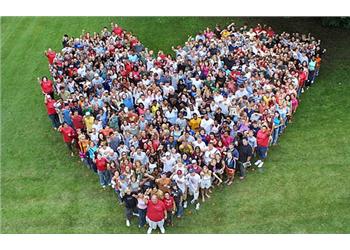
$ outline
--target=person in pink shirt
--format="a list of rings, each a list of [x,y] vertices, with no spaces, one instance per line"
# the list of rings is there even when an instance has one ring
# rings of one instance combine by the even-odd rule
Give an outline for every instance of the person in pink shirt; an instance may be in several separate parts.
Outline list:
[[[223,144],[226,148],[228,148],[230,144],[234,141],[234,138],[233,137],[229,135],[228,131],[225,131],[223,135],[221,135],[221,139]]]

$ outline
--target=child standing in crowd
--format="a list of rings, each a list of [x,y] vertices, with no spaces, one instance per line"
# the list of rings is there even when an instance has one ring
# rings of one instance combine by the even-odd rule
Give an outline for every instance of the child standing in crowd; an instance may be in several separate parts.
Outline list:
[[[112,185],[119,202],[125,205],[126,226],[130,226],[132,215],[138,215],[138,225],[141,229],[148,222],[148,234],[159,227],[161,234],[165,232],[164,223],[174,225],[173,215],[182,218],[189,202],[199,209],[199,198],[204,202],[211,192],[224,181],[229,186],[233,184],[237,173],[242,181],[249,172],[250,162],[256,157],[255,166],[261,168],[265,162],[270,144],[275,145],[296,111],[303,88],[313,85],[318,74],[322,57],[325,51],[321,49],[319,40],[296,33],[276,34],[272,28],[260,25],[250,29],[246,26],[239,28],[233,23],[222,29],[218,25],[213,32],[210,27],[189,38],[184,47],[178,46],[175,50],[176,56],[166,55],[161,51],[157,54],[145,48],[131,33],[112,23],[110,31],[106,26],[100,33],[91,34],[85,31],[79,39],[65,35],[62,44],[64,48],[57,52],[50,49],[44,53],[48,59],[52,80],[45,77],[38,79],[41,91],[45,96],[45,105],[54,129],[60,132],[72,156],[77,149],[83,162],[96,173],[103,190]]]

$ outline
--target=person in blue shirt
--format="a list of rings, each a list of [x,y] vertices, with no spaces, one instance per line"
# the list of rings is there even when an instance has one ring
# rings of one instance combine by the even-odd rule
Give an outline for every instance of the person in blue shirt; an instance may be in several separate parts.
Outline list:
[[[62,109],[62,113],[65,124],[66,123],[71,127],[73,127],[73,123],[71,119],[71,112],[68,105],[69,104],[65,104],[64,108]]]
[[[273,123],[273,129],[272,140],[272,144],[275,145],[277,144],[277,141],[280,133],[280,129],[282,125],[282,119],[279,112],[277,110],[274,114]]]
[[[95,158],[95,153],[96,153],[98,149],[97,145],[93,142],[91,141],[89,146],[87,150],[86,157],[87,162],[91,170],[92,170],[96,173],[97,173],[97,169],[95,163],[93,161]]]

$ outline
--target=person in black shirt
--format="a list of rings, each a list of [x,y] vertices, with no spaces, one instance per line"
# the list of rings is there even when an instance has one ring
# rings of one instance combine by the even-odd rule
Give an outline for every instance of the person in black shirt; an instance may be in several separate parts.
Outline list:
[[[126,224],[129,228],[130,224],[130,220],[132,216],[133,215],[137,215],[137,199],[135,194],[132,194],[130,189],[127,189],[126,192],[127,193],[123,196],[122,201],[124,202],[125,206]]]
[[[183,204],[182,206],[183,198],[183,192],[178,187],[176,183],[174,181],[171,185],[171,189],[170,193],[173,198],[176,206],[176,215],[179,219],[183,214]]]
[[[239,154],[238,163],[239,167],[240,177],[241,180],[245,178],[245,166],[249,165],[250,160],[253,154],[252,148],[249,144],[247,138],[243,137],[241,141],[238,142],[238,149],[237,147]]]

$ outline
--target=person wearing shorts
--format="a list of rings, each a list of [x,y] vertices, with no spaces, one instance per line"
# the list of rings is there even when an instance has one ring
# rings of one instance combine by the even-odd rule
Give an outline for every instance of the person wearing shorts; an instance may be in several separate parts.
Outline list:
[[[161,233],[164,234],[165,232],[164,226],[164,222],[167,218],[167,212],[166,208],[164,204],[161,200],[159,200],[156,194],[152,194],[151,198],[147,203],[147,207],[146,220],[149,225],[148,229],[147,234],[151,234],[153,229],[154,231],[158,226],[159,228]]]

